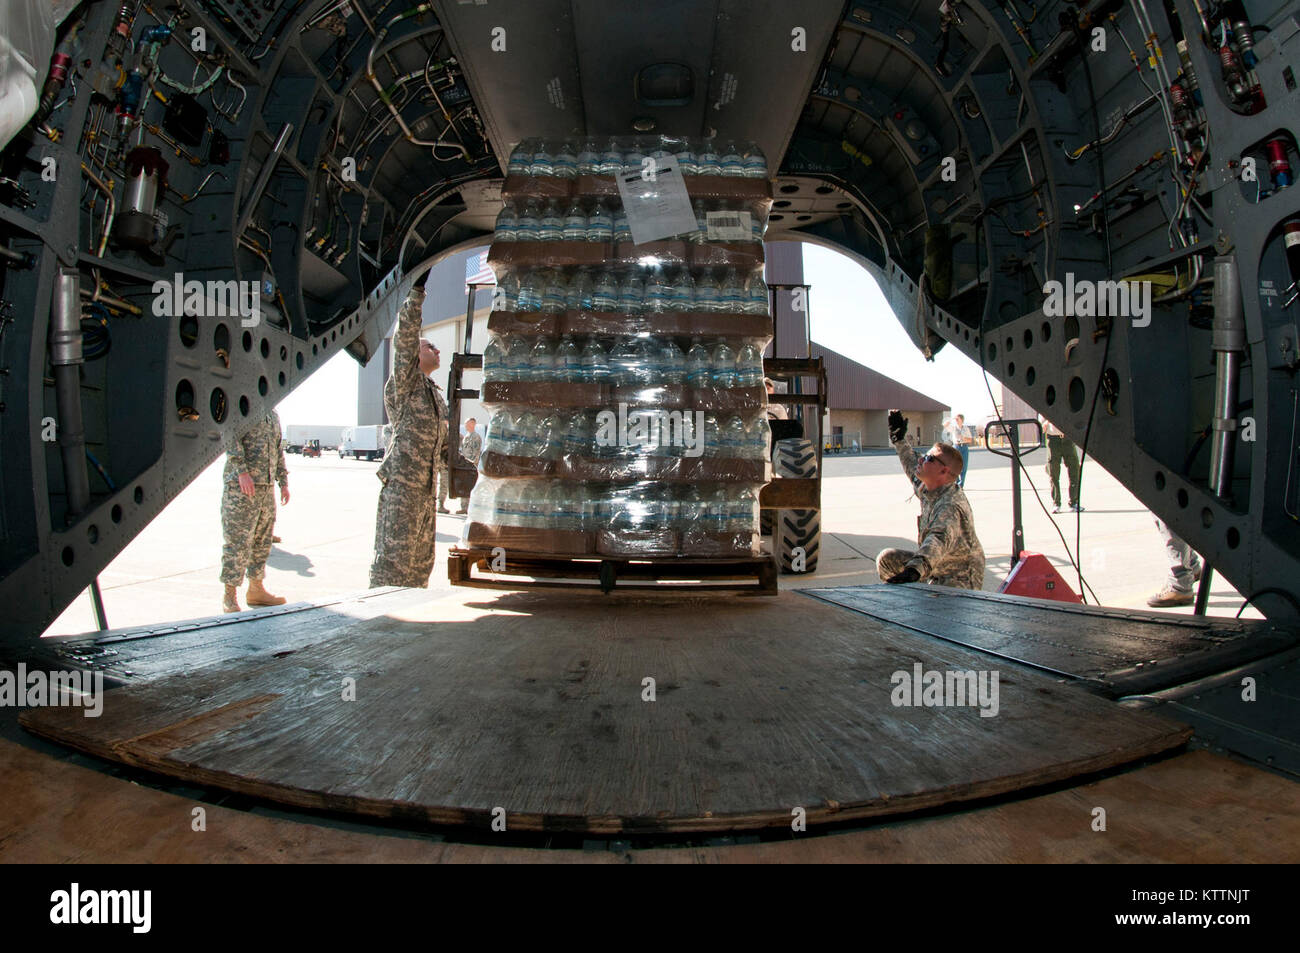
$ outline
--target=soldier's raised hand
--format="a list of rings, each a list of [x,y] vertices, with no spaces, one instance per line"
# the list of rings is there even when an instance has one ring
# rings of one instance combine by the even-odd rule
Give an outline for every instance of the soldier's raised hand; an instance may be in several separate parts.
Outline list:
[[[905,439],[907,433],[908,419],[904,417],[900,411],[896,409],[890,409],[887,420],[891,441],[900,441]]]

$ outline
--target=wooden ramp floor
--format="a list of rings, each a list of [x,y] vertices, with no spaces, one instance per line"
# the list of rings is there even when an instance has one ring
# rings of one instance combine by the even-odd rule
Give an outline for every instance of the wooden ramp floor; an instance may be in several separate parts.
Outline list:
[[[868,586],[800,590],[803,594],[932,636],[1079,681],[1102,694],[1115,698],[1165,689],[1279,653],[1300,644],[1300,630],[1270,621],[1188,616],[1149,611],[1110,609],[926,585]]]
[[[602,596],[463,591],[355,622],[323,641],[268,656],[226,661],[111,691],[97,719],[74,707],[27,710],[20,720],[29,731],[86,752],[177,778],[307,808],[342,811],[424,825],[466,825],[487,830],[503,812],[508,829],[602,833],[703,832],[789,825],[800,807],[811,825],[936,807],[1061,781],[1145,758],[1184,744],[1191,731],[1150,712],[1129,710],[1043,673],[991,660],[989,656],[788,591],[775,598]],[[893,675],[998,668],[997,715],[983,718],[979,706],[895,706]],[[648,701],[647,679],[654,679],[655,700]]]

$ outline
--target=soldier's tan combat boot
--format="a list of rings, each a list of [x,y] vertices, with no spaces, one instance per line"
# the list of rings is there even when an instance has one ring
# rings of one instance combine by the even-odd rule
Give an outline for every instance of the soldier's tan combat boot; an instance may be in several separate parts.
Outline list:
[[[249,579],[246,595],[246,600],[249,606],[272,606],[283,605],[287,601],[285,597],[273,595],[265,590],[260,579]]]
[[[238,612],[242,611],[238,601],[237,586],[226,585],[224,591],[222,606],[223,612],[228,613]]]

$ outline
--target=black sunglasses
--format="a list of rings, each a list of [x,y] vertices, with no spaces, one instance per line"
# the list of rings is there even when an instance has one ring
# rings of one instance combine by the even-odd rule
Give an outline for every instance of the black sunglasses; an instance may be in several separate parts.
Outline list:
[[[931,453],[927,453],[921,457],[921,463],[934,462],[938,462],[942,463],[942,458]]]

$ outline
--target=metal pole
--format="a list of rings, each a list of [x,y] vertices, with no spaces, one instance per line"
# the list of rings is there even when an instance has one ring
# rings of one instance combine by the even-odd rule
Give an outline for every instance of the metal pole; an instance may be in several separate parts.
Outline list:
[[[97,577],[90,583],[90,591],[97,627],[99,631],[106,631],[108,626],[104,604]]]
[[[264,161],[262,167],[251,191],[247,202],[239,218],[235,232],[236,237],[242,236],[247,227],[270,177],[273,172],[294,128],[293,123],[285,123],[270,153]]]
[[[1222,256],[1215,259],[1213,295],[1214,315],[1211,345],[1216,357],[1215,406],[1212,425],[1214,436],[1211,453],[1210,474],[1211,486],[1217,497],[1225,500],[1230,497],[1235,456],[1237,421],[1237,393],[1239,386],[1241,361],[1245,348],[1245,331],[1239,272],[1234,256]],[[1195,614],[1205,615],[1213,573],[1207,562],[1203,569],[1194,609]]]
[[[80,273],[76,268],[62,268],[58,274],[52,305],[50,336],[51,363],[55,386],[58,432],[66,494],[67,520],[69,524],[88,508],[90,496],[81,397],[80,368],[83,362],[81,326]]]
[[[1020,559],[1020,555],[1024,545],[1024,535],[1022,521],[1019,441],[1018,437],[1019,425],[1004,428],[1008,435],[1010,444],[1012,465],[1012,499],[1013,511],[1012,550],[1009,568],[1014,568]]]

